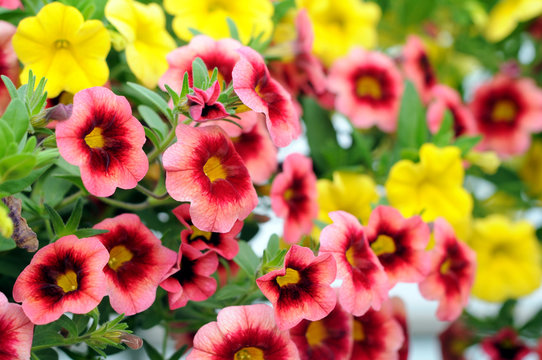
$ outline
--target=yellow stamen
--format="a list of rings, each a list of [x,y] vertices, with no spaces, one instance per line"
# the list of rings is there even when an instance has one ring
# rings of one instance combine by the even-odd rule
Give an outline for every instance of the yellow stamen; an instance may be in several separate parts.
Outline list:
[[[221,90],[222,90],[223,84],[225,80],[222,74],[221,74],[219,70],[217,73],[217,80],[219,84]],[[208,70],[209,77],[211,78],[213,73],[214,68],[210,70]]]
[[[291,188],[288,188],[284,193],[283,198],[287,201],[291,200],[292,196],[293,198],[294,192]]]
[[[110,254],[110,258],[108,264],[113,271],[117,271],[122,265],[129,261],[133,258],[133,253],[129,250],[123,245],[117,245],[111,249]]]
[[[289,285],[297,284],[300,280],[299,272],[296,270],[291,268],[287,268],[286,270],[286,274],[283,276],[279,276],[276,278],[276,282],[278,283],[280,287],[283,287]]]
[[[54,45],[56,49],[66,49],[70,47],[70,43],[68,40],[64,39],[59,39],[54,41]]]
[[[62,288],[65,294],[66,293],[77,290],[78,286],[77,278],[77,274],[72,270],[69,270],[65,273],[60,275],[56,280],[57,285]]]
[[[306,338],[308,343],[311,347],[321,345],[327,337],[327,331],[322,321],[312,321],[309,325],[306,331]]]
[[[236,352],[234,356],[234,360],[264,360],[264,353],[260,348],[254,347],[245,347],[240,350]]]
[[[381,99],[382,95],[382,91],[381,86],[378,80],[371,76],[362,76],[357,80],[356,84],[356,88],[357,94],[361,97],[368,96],[374,99]]]
[[[378,256],[388,253],[394,253],[396,250],[396,248],[394,240],[390,237],[386,235],[379,235],[376,240],[370,245],[374,253]]]
[[[198,237],[203,237],[207,240],[210,240],[212,235],[212,233],[211,232],[203,231],[199,229],[194,226],[191,226],[192,232],[191,236],[189,237],[192,239],[194,239]]]
[[[451,266],[451,262],[450,259],[446,259],[441,265],[440,269],[440,273],[443,274],[447,274]]]
[[[105,140],[102,134],[102,129],[98,127],[96,127],[87,135],[86,135],[84,139],[87,145],[91,148],[103,148],[105,144]]]
[[[501,100],[496,103],[492,110],[491,119],[495,122],[510,122],[514,120],[517,114],[517,107],[515,103],[509,100]]]
[[[354,341],[363,341],[365,338],[364,330],[363,326],[361,322],[357,320],[354,320],[353,329],[353,333]]]
[[[218,180],[226,179],[227,174],[219,158],[215,156],[213,156],[208,159],[203,168],[205,175],[209,178],[211,182]]]
[[[354,267],[356,266],[354,255],[355,255],[355,251],[353,246],[350,246],[347,250],[345,255],[348,262],[348,263]]]

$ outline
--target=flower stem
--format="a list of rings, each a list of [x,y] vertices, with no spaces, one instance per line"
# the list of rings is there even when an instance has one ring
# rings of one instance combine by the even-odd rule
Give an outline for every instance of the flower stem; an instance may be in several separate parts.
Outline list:
[[[159,195],[155,194],[155,193],[139,184],[136,187],[136,189],[145,195],[149,196],[158,200],[163,200],[169,197],[169,195],[167,192],[161,195]]]

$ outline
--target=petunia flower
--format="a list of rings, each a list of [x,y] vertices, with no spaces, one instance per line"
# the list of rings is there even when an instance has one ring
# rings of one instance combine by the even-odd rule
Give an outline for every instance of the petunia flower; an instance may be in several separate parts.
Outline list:
[[[23,360],[30,359],[33,336],[34,324],[28,318],[19,304],[8,303],[6,296],[0,292],[0,331],[2,334],[0,341],[0,360]]]
[[[106,279],[103,270],[109,259],[109,253],[97,238],[93,237],[78,239],[74,234],[63,237],[51,244],[45,246],[35,253],[30,263],[20,274],[16,280],[13,289],[13,297],[15,301],[22,302],[22,308],[30,320],[35,324],[40,325],[49,323],[58,319],[64,312],[71,312],[77,314],[84,314],[95,308],[106,294]]]
[[[106,276],[107,291],[112,308],[119,314],[123,313],[128,316],[144,311],[154,303],[157,289],[162,279],[173,267],[177,258],[177,253],[163,246],[160,241],[141,221],[137,215],[131,214],[123,214],[113,218],[107,219],[97,224],[92,228],[108,230],[108,232],[96,236],[106,248],[110,256],[107,266],[103,269]]]
[[[401,58],[404,72],[406,77],[413,83],[423,103],[427,105],[432,97],[432,90],[438,83],[434,70],[431,64],[425,47],[420,38],[414,35],[409,35],[406,43],[403,49]]]
[[[481,347],[488,356],[490,360],[520,360],[531,354],[531,350],[523,340],[519,338],[518,333],[513,328],[505,327],[498,331],[495,335],[484,338],[481,342]]]
[[[0,21],[0,75],[6,75],[12,82],[16,84],[18,83],[19,70],[19,63],[12,44],[12,38],[17,29],[10,23],[4,21]],[[2,115],[9,104],[11,100],[9,93],[3,81],[0,84],[0,116]]]
[[[105,15],[107,19],[120,33],[126,41],[126,60],[130,69],[139,80],[147,87],[152,88],[156,87],[159,78],[168,69],[166,55],[175,48],[175,42],[166,29],[166,21],[164,13],[160,5],[156,4],[146,4],[131,0],[108,0],[105,9]]]
[[[454,133],[456,137],[463,135],[474,135],[478,133],[477,126],[470,109],[464,105],[458,92],[455,90],[445,85],[438,84],[432,87],[431,94],[432,97],[428,107],[426,115],[429,129],[432,133],[436,133],[440,129],[444,116],[446,110],[448,110],[452,116]]]
[[[291,340],[287,332],[281,331],[276,327],[272,308],[264,304],[242,306],[230,306],[219,311],[216,322],[208,323],[198,330],[194,339],[194,347],[188,355],[187,360],[197,360],[201,359],[214,360],[234,359],[238,360],[261,359],[284,360],[296,360],[300,358],[295,345]]]
[[[163,163],[166,174],[165,184],[169,194],[177,201],[190,201],[190,214],[193,224],[202,231],[217,232],[229,232],[237,220],[244,220],[257,205],[258,199],[247,170],[242,160],[235,150],[231,141],[219,127],[213,126],[195,128],[180,123],[176,129],[178,142],[169,147],[163,154]]]
[[[190,205],[188,204],[182,204],[171,211],[177,218],[187,229],[181,231],[181,239],[182,243],[191,245],[199,251],[209,249],[214,251],[221,256],[229,260],[233,259],[237,254],[239,250],[238,242],[236,238],[239,234],[243,225],[243,221],[236,221],[234,225],[230,231],[225,233],[209,232],[200,230],[192,224],[192,222],[189,211]]]
[[[293,244],[285,256],[284,268],[272,271],[256,279],[257,285],[273,306],[275,311],[275,317],[278,327],[283,330],[291,328],[296,325],[303,319],[314,321],[324,318],[334,309],[337,297],[335,292],[330,285],[336,278],[336,265],[333,256],[326,254],[315,257],[311,249]]]
[[[56,136],[58,148],[61,155],[67,162],[80,167],[82,181],[88,191],[93,195],[104,197],[112,195],[117,187],[124,189],[133,189],[148,171],[148,160],[142,148],[146,140],[143,127],[139,121],[133,117],[130,105],[125,97],[115,95],[111,90],[103,87],[96,87],[81,91],[74,96],[73,111],[69,119],[58,124],[56,130]]]
[[[519,22],[523,22],[536,17],[542,14],[542,3],[537,0],[501,0],[492,7],[485,25],[484,34],[487,39],[491,42],[498,42],[502,40],[512,33],[517,26]]]
[[[409,333],[407,321],[407,317],[405,304],[400,297],[393,297],[389,299],[391,307],[392,315],[401,327],[404,339],[403,343],[401,347],[398,351],[398,360],[408,360],[409,348]]]
[[[429,253],[425,251],[430,238],[430,231],[428,226],[417,216],[406,219],[394,207],[384,206],[378,206],[372,211],[368,224],[365,229],[368,242],[371,248],[383,266],[387,274],[390,287],[394,286],[397,282],[418,282],[424,279],[429,270],[430,262]]]
[[[356,316],[363,315],[371,306],[378,310],[383,301],[387,299],[389,287],[386,274],[378,259],[369,246],[364,229],[356,218],[352,215],[343,211],[336,211],[329,214],[334,223],[327,226],[321,231],[319,254],[331,253],[337,262],[337,278],[343,280],[339,292],[339,301],[345,310]]]
[[[455,235],[452,226],[442,218],[437,218],[434,223],[434,233],[435,245],[431,252],[431,269],[425,280],[419,283],[419,289],[423,297],[430,300],[439,300],[439,305],[437,311],[437,318],[442,321],[453,321],[459,316],[466,305],[468,301],[476,270],[476,254],[464,243],[458,240]]]
[[[465,351],[468,347],[476,343],[475,333],[474,333],[472,328],[467,325],[460,317],[449,325],[444,331],[440,333],[438,337],[439,339],[441,352],[443,360],[466,360]]]
[[[369,128],[375,125],[384,132],[394,132],[396,128],[400,102],[403,90],[403,81],[399,72],[392,59],[381,53],[366,51],[360,48],[354,48],[347,56],[335,61],[329,71],[328,82],[329,89],[336,94],[335,105],[338,110],[347,116],[355,127],[365,129]]]
[[[216,253],[213,251],[209,251],[203,254],[190,245],[182,243],[179,250],[176,264],[164,278],[160,285],[165,290],[168,292],[169,307],[172,310],[185,306],[189,300],[196,301],[204,301],[215,293],[217,284],[215,279],[210,276],[217,270],[218,260]]]
[[[13,37],[13,46],[17,55],[24,66],[21,76],[21,82],[26,84],[30,69],[37,78],[45,77],[47,81],[45,89],[50,97],[57,97],[63,89],[74,94],[83,89],[105,84],[109,76],[109,71],[106,61],[106,57],[110,49],[110,40],[109,35],[101,20],[84,20],[83,15],[74,7],[65,5],[59,2],[54,2],[43,6],[37,15],[21,20]]]
[[[21,2],[21,0],[0,0],[0,7],[8,9],[12,9],[23,8],[23,6]]]
[[[187,94],[187,102],[188,110],[192,119],[198,122],[201,122],[209,120],[216,120],[225,118],[229,116],[223,104],[217,101],[220,94],[220,85],[218,80],[206,90],[202,90],[197,88],[193,88],[194,94]]]
[[[286,146],[294,139],[300,135],[301,129],[299,118],[295,109],[290,95],[282,86],[279,82],[272,78],[262,56],[254,50],[248,47],[243,47],[237,50],[241,54],[241,58],[236,64],[232,73],[234,91],[238,95],[240,100],[249,108],[254,111],[265,115],[267,127],[269,131],[274,144],[280,147]]]

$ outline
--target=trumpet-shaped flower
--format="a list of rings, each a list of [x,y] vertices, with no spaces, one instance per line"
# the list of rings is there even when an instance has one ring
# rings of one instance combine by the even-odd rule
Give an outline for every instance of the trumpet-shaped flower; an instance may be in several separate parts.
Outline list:
[[[519,338],[518,333],[513,328],[505,327],[495,334],[495,335],[487,337],[481,341],[481,347],[488,356],[490,360],[520,360],[531,354],[531,350],[525,342]]]
[[[95,86],[101,86],[108,80],[109,70],[105,59],[110,49],[110,40],[108,32],[100,20],[91,20],[85,21],[82,15],[76,8],[57,2],[53,2],[44,6],[36,16],[26,18],[21,21],[13,38],[13,46],[17,55],[24,66],[21,76],[21,82],[26,84],[30,69],[37,78],[45,77],[47,81],[45,89],[50,97],[57,97],[63,89],[74,94],[83,89]]]
[[[492,42],[498,42],[506,37],[517,27],[518,23],[532,19],[542,14],[542,3],[537,0],[500,0],[491,10],[486,24],[485,25],[485,37]]]
[[[415,87],[418,92],[423,103],[427,104],[433,95],[431,93],[433,88],[438,82],[432,66],[429,60],[425,47],[420,38],[414,35],[410,35],[407,40],[407,42],[403,49],[402,57],[404,73],[408,79],[412,81]]]
[[[449,325],[444,331],[440,333],[438,337],[439,339],[442,357],[443,360],[466,360],[464,353],[467,348],[475,343],[476,343],[475,334],[472,328],[467,325],[460,317]]]
[[[69,119],[58,123],[56,131],[57,144],[60,153],[67,162],[80,167],[82,181],[88,191],[95,196],[111,196],[117,187],[128,189],[134,188],[147,172],[148,168],[148,160],[142,148],[146,140],[143,127],[139,121],[133,117],[130,105],[125,97],[115,95],[111,90],[101,87],[96,87],[81,91],[74,96],[73,111]]]
[[[36,252],[30,263],[19,275],[13,287],[13,296],[15,301],[22,302],[22,307],[25,313],[34,324],[40,325],[49,323],[58,319],[65,311],[83,315],[95,308],[107,293],[105,273],[101,270],[108,264],[109,254],[107,250],[98,239],[94,237],[79,239],[73,235],[68,235],[51,244],[47,245]]]
[[[194,94],[187,94],[187,105],[189,108],[190,117],[197,122],[202,122],[210,120],[216,120],[225,118],[229,116],[223,104],[217,101],[220,94],[220,85],[218,80],[206,90],[202,90],[197,88],[193,88]]]
[[[0,21],[0,75],[6,75],[15,85],[18,81],[19,71],[19,63],[12,44],[12,38],[17,29],[11,24],[4,21]],[[0,116],[1,116],[9,104],[11,99],[8,91],[3,81],[0,84]]]
[[[144,85],[153,89],[157,84],[160,77],[167,70],[168,66],[166,59],[166,55],[175,48],[175,42],[166,30],[164,13],[160,5],[152,3],[146,4],[131,0],[109,0],[105,8],[105,15],[108,21],[115,26],[126,41],[126,58],[129,68]]]
[[[463,135],[472,135],[478,133],[476,123],[469,108],[462,103],[459,93],[455,90],[444,85],[439,84],[432,87],[432,92],[431,90],[432,99],[429,104],[426,115],[429,129],[432,133],[436,133],[440,128],[444,118],[445,111],[448,110],[452,116],[454,133],[456,137]]]
[[[25,314],[21,306],[17,304],[8,303],[6,296],[0,292],[0,331],[2,334],[0,341],[0,360],[25,360],[30,358],[33,335],[34,325]]]

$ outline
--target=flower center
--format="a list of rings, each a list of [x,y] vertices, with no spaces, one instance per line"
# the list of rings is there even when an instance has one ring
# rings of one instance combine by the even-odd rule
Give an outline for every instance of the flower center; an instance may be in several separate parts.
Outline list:
[[[379,235],[376,240],[370,245],[374,253],[378,256],[388,253],[394,253],[396,250],[396,248],[394,240],[390,237],[386,235]]]
[[[354,341],[362,341],[365,339],[365,335],[362,323],[360,321],[354,320],[353,329],[353,333]]]
[[[347,250],[345,255],[348,262],[350,264],[354,267],[356,266],[354,257],[355,251],[353,246],[350,246]]]
[[[55,39],[54,45],[56,49],[66,49],[70,47],[70,43],[68,40],[64,39],[57,39],[56,41]]]
[[[287,188],[283,196],[286,201],[287,201],[291,200],[294,194],[294,192],[291,188]]]
[[[203,168],[204,173],[208,177],[211,182],[218,180],[226,179],[227,174],[218,157],[213,156],[208,159]]]
[[[299,272],[296,270],[291,268],[287,268],[286,270],[286,274],[283,276],[277,276],[276,281],[279,285],[281,287],[283,287],[289,285],[294,285],[298,283],[299,283],[300,279]]]
[[[199,229],[194,226],[191,226],[192,233],[190,237],[192,239],[194,239],[198,237],[203,237],[208,240],[210,240],[212,235],[212,233],[210,232],[203,231]]]
[[[451,265],[451,260],[449,259],[447,259],[441,264],[440,269],[440,273],[444,275],[447,274],[450,269]]]
[[[57,285],[62,288],[65,294],[66,293],[77,290],[78,286],[77,278],[77,274],[72,270],[68,270],[63,274],[59,275],[56,280]]]
[[[122,265],[129,261],[133,258],[133,253],[129,250],[123,245],[117,245],[111,249],[110,254],[110,258],[108,264],[113,271],[117,271]]]
[[[491,117],[494,122],[510,122],[514,120],[517,114],[517,108],[516,104],[512,101],[508,100],[501,100],[496,103],[497,104],[493,107]]]
[[[223,75],[222,75],[220,71],[217,71],[217,80],[219,84],[220,90],[222,90],[223,86],[225,80]],[[212,70],[208,70],[209,78],[211,78],[213,73],[214,69],[210,69]]]
[[[234,360],[264,360],[264,353],[260,348],[254,347],[245,347],[240,350],[236,352],[234,356]]]
[[[322,344],[327,337],[327,331],[322,321],[314,321],[309,324],[306,333],[306,337],[307,341],[310,346],[317,346]]]
[[[102,129],[98,127],[96,127],[87,135],[86,135],[84,139],[87,145],[91,148],[103,148],[105,144],[105,140],[103,135],[102,134]]]
[[[382,98],[382,90],[380,84],[378,80],[371,76],[362,76],[357,80],[356,87],[357,94],[361,97],[367,96],[377,100]]]

